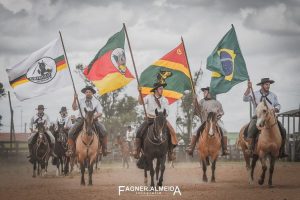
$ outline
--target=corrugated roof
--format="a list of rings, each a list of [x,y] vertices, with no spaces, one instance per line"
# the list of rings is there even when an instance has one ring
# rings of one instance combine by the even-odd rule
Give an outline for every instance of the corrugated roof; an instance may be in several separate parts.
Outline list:
[[[278,113],[278,116],[282,116],[287,117],[287,116],[294,117],[300,117],[300,109],[296,109],[292,110],[280,113],[279,115]]]

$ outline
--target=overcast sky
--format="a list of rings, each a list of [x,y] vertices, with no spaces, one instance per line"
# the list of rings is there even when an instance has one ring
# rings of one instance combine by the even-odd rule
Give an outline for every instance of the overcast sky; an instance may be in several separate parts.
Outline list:
[[[250,77],[253,83],[258,83],[262,77],[269,77],[276,81],[270,88],[277,95],[283,111],[299,108],[300,100],[300,4],[299,0],[288,0],[284,1],[274,0],[179,0],[160,0],[154,1],[128,0],[124,1],[96,0],[87,1],[77,0],[21,0],[0,0],[0,82],[3,82],[6,89],[12,91],[9,85],[5,68],[15,64],[33,52],[58,37],[58,30],[62,33],[72,71],[78,63],[88,64],[100,48],[104,46],[109,37],[121,29],[123,21],[126,24],[139,74],[148,66],[181,43],[179,37],[183,35],[192,72],[198,71],[202,60],[204,73],[200,83],[200,88],[209,85],[210,79],[210,73],[206,68],[206,59],[230,27],[234,24],[242,52],[245,59]],[[73,97],[73,91],[71,85],[54,93],[20,102],[12,94],[12,101],[15,112],[15,131],[20,132],[21,116],[22,111],[23,123],[28,122],[38,104],[44,104],[51,119],[55,120],[61,106],[67,106],[70,110]],[[223,118],[225,125],[229,131],[238,131],[249,119],[249,104],[242,101],[242,97],[246,87],[246,81],[236,86],[226,94],[218,95],[218,99],[223,105],[225,113]],[[9,130],[9,109],[8,98],[0,100],[0,113],[3,117],[2,122],[5,126],[1,130]],[[124,92],[137,97],[136,82],[132,81],[126,88]],[[83,87],[83,81],[73,72],[77,91]],[[127,66],[133,72],[132,63],[127,50]],[[170,117],[174,124],[175,118],[175,111]],[[176,102],[172,107],[172,111],[176,110]],[[254,86],[255,90],[260,88]]]

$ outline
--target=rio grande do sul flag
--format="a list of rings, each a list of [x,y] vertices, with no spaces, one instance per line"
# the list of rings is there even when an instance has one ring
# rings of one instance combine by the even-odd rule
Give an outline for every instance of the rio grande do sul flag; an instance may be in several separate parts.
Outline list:
[[[68,71],[63,49],[61,40],[57,38],[42,48],[34,52],[26,58],[20,62],[12,66],[6,68],[10,84],[13,89],[17,99],[21,101],[46,94],[47,93],[52,92],[71,84],[70,75]]]
[[[112,91],[116,90],[125,86],[135,78],[133,76],[126,66],[126,58],[124,49],[125,37],[124,27],[120,32],[118,32],[111,37],[107,42],[105,46],[101,49],[98,52],[94,58],[89,65],[85,68],[84,73],[88,80],[92,81],[97,88],[100,95],[102,95]]]
[[[140,79],[141,91],[144,96],[150,94],[154,83],[158,82],[167,84],[163,91],[163,95],[168,99],[169,104],[171,104],[183,96],[184,91],[191,89],[191,78],[189,72],[187,61],[186,53],[184,49],[183,43],[182,43],[158,60],[156,61],[142,72]]]

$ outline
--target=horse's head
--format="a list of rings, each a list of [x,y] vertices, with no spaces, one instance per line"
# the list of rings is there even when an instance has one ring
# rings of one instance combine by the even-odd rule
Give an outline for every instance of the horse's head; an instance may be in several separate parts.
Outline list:
[[[214,136],[214,135],[217,131],[217,120],[218,122],[217,114],[214,112],[209,112],[207,117],[206,124],[206,130],[209,136],[212,136],[210,137]]]
[[[36,126],[38,134],[37,142],[39,145],[43,143],[46,144],[47,142],[47,138],[45,136],[46,130],[45,126],[45,122],[46,121],[37,123],[37,126]]]
[[[166,119],[167,113],[166,115],[166,111],[164,108],[163,112],[158,112],[157,108],[156,110],[155,108],[155,114],[156,116],[154,120],[154,127],[155,131],[158,136],[161,136],[164,128],[165,128],[166,123]]]
[[[66,132],[64,126],[64,124],[57,123],[57,129],[56,138],[57,142],[64,143],[62,144],[66,143],[67,138],[66,136]]]
[[[94,114],[96,110],[96,107],[95,109],[91,111],[87,111],[85,107],[84,109],[85,113],[85,120],[84,118],[86,133],[90,136],[92,135],[94,130],[93,128],[94,118]]]
[[[256,126],[260,129],[265,126],[265,123],[270,120],[271,117],[274,116],[274,112],[273,110],[268,108],[268,106],[266,102],[266,100],[264,100],[258,104],[256,108],[256,113],[257,119]]]

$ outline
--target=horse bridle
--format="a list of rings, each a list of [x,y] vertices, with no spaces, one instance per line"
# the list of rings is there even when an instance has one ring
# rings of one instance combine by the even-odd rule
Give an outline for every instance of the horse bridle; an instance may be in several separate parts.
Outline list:
[[[157,143],[151,140],[150,136],[149,138],[149,133],[150,129],[148,127],[147,135],[147,139],[148,137],[149,142],[155,145],[160,145],[166,142],[167,138],[166,137],[163,141],[162,139],[159,143]],[[153,125],[153,129],[154,135],[157,131],[156,125],[157,126],[155,122],[155,121],[154,119]],[[164,130],[166,123],[167,120],[165,120],[162,127],[162,130]],[[155,135],[154,137],[156,137]]]

